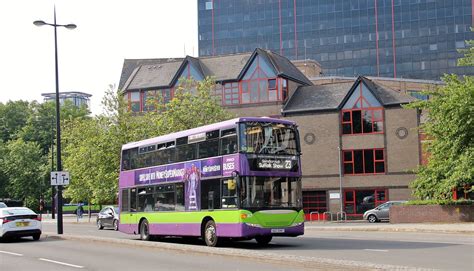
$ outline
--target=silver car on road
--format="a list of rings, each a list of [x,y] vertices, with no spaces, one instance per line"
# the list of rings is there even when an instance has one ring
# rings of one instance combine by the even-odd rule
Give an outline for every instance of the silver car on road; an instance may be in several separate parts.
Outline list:
[[[389,219],[389,210],[391,206],[404,204],[407,201],[389,201],[380,205],[373,209],[369,210],[364,213],[363,218],[364,220],[368,220],[371,224],[372,223],[383,221],[388,221]]]

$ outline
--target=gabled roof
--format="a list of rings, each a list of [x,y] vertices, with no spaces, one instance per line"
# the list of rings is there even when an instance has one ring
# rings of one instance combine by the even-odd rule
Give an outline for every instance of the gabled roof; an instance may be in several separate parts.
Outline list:
[[[209,76],[214,77],[217,82],[236,81],[240,80],[243,76],[254,58],[258,55],[262,56],[274,70],[277,75],[299,83],[305,85],[312,85],[311,81],[307,79],[305,75],[287,59],[270,51],[264,50],[257,48],[253,53],[249,53],[210,57],[196,58],[188,56],[184,59],[172,61],[158,61],[154,63],[141,64],[137,63],[127,63],[127,68],[124,62],[124,67],[127,71],[122,71],[122,78],[125,74],[129,74],[127,82],[121,82],[119,88],[125,90],[132,90],[170,87],[174,85],[184,68],[189,63],[199,72],[205,77]],[[129,68],[135,64],[134,70],[129,72]]]
[[[338,108],[342,101],[346,96],[349,90],[353,86],[354,82],[348,83],[335,83],[323,85],[304,86],[300,86],[289,99],[282,109],[283,114],[289,113],[306,112],[317,111],[334,110]]]
[[[294,65],[291,61],[284,57],[271,51],[267,50],[266,52],[270,60],[277,71],[278,75],[291,80],[307,85],[313,85],[311,81]],[[260,49],[256,50],[264,51]]]
[[[129,90],[146,89],[160,87],[167,87],[171,85],[172,81],[181,65],[182,61],[177,62],[171,62],[159,64],[151,65],[144,65],[137,67],[131,76],[129,81],[124,85],[124,90]]]
[[[202,63],[203,70],[205,71],[207,76],[213,76],[216,81],[236,81],[244,67],[248,62],[253,53],[243,53],[245,54],[224,55],[226,56],[212,57],[200,58],[200,62]]]
[[[180,66],[172,79],[170,84],[168,85],[170,86],[174,86],[179,79],[179,78],[183,71],[187,66],[188,64],[195,68],[201,75],[204,79],[205,76],[205,73],[204,73],[200,63],[198,59],[190,56],[186,56],[186,57],[182,62]]]
[[[183,59],[181,58],[175,58],[177,59],[169,58],[157,58],[155,59],[124,59],[124,61],[121,75],[118,88],[120,90],[122,90],[125,84],[132,74],[134,70],[138,67],[142,65],[147,65],[160,64],[168,62],[180,61]]]
[[[406,104],[416,100],[415,98],[409,95],[403,94],[399,92],[392,89],[388,88],[369,79],[364,77],[359,77],[362,82],[366,84],[366,85],[372,92],[376,97],[384,106],[395,105]]]
[[[300,113],[307,112],[340,110],[350,96],[360,83],[364,83],[384,107],[389,106],[405,104],[415,100],[416,99],[408,95],[402,94],[395,90],[380,85],[365,77],[360,76],[352,82],[334,83],[322,85],[308,86],[300,86],[289,99],[282,109],[282,114]]]

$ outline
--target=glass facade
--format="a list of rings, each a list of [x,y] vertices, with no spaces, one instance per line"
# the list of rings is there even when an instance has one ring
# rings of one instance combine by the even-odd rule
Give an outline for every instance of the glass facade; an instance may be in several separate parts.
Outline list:
[[[335,0],[248,0],[244,1],[228,0],[198,0],[198,9],[199,55],[204,56],[251,52],[257,47],[274,51],[292,60],[301,59],[314,59],[321,63],[324,75],[350,76],[365,75],[438,80],[445,73],[474,74],[473,67],[456,67],[457,58],[462,55],[456,50],[465,48],[465,40],[474,39],[474,35],[470,30],[473,20],[472,0],[353,0],[349,1]]]
[[[86,93],[80,92],[61,92],[60,91],[59,96],[60,105],[62,105],[67,101],[68,101],[77,107],[86,107],[88,110],[90,107],[90,98],[92,95]],[[42,93],[43,98],[44,96],[44,101],[55,101],[56,99],[56,94],[54,93]]]

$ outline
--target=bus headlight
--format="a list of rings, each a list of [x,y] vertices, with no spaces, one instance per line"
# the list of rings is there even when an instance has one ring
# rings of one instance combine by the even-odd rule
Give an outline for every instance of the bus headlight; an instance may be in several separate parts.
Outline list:
[[[248,223],[244,223],[249,226],[254,227],[262,228],[262,226],[258,224]]]
[[[303,222],[297,222],[299,223],[294,223],[290,226],[293,227],[299,226],[305,223]]]

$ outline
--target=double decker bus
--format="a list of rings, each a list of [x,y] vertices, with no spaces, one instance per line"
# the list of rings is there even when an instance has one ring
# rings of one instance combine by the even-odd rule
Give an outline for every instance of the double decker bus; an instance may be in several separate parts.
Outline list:
[[[221,239],[249,240],[255,238],[258,243],[264,245],[268,244],[274,236],[298,236],[304,234],[304,214],[302,208],[300,148],[297,126],[294,122],[278,119],[249,117],[234,119],[123,145],[119,181],[120,231],[129,234],[139,234],[142,240],[149,240],[161,236],[202,237],[207,246],[216,246]]]

